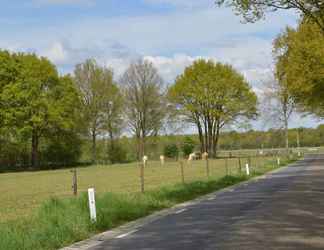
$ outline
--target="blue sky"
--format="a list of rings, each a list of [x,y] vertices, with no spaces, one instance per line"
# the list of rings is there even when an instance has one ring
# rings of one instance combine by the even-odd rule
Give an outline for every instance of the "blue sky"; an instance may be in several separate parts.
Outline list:
[[[116,79],[122,73],[130,62],[141,57],[151,60],[167,83],[172,83],[175,77],[183,71],[184,67],[190,64],[197,58],[210,58],[218,61],[230,63],[246,77],[257,92],[262,92],[262,81],[270,75],[272,65],[271,48],[274,37],[288,25],[295,26],[299,15],[293,12],[279,12],[268,15],[265,20],[252,24],[243,24],[241,18],[234,15],[231,9],[218,8],[213,4],[214,0],[63,0],[2,0],[0,12],[0,48],[16,51],[31,51],[50,58],[57,66],[62,73],[72,72],[74,65],[83,61],[88,58],[96,58],[100,63],[114,68]],[[292,123],[293,126],[317,126],[317,121],[313,119],[296,117]],[[260,128],[264,126],[259,123],[253,126]]]

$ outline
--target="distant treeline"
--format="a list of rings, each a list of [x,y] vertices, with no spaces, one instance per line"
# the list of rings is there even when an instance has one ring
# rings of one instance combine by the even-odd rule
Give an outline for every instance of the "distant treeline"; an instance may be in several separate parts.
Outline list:
[[[91,164],[92,156],[92,148],[91,141],[87,139],[81,139],[70,134],[56,138],[52,138],[42,141],[39,154],[40,158],[40,165],[42,169],[50,169],[55,168],[70,167],[74,165],[82,165]],[[271,129],[267,131],[256,131],[252,130],[245,132],[238,132],[234,131],[222,133],[220,137],[219,150],[259,149],[264,148],[277,148],[285,146],[285,136],[282,130]],[[198,135],[165,135],[163,136],[152,136],[147,139],[147,154],[150,160],[158,160],[160,155],[166,155],[174,159],[179,155],[184,158],[190,151],[200,151],[200,145]],[[1,138],[0,143],[0,165],[2,171],[26,170],[30,165],[30,143],[15,143],[10,141],[6,141],[6,138]],[[299,133],[300,147],[316,147],[324,145],[324,125],[321,125],[316,128],[302,128],[289,130],[289,137],[290,147],[297,147],[297,134]],[[116,162],[121,163],[137,161],[136,138],[120,137],[118,145],[115,146],[115,156]],[[99,139],[97,146],[97,162],[100,164],[111,164],[109,153],[109,140]]]
[[[277,129],[271,129],[267,131],[258,131],[252,130],[245,132],[238,132],[234,131],[222,133],[220,137],[219,150],[259,149],[284,148],[285,146],[285,135],[283,130]],[[176,151],[181,156],[185,157],[189,152],[183,152],[190,142],[193,144],[192,151],[200,152],[200,145],[198,135],[163,135],[165,136],[150,137],[147,141],[147,154],[150,160],[158,160],[160,155],[168,153],[167,149],[171,150],[170,156],[175,159],[177,156]],[[297,147],[297,138],[299,133],[300,147],[318,147],[324,145],[324,125],[320,125],[316,128],[307,128],[289,129],[289,143],[290,147]],[[136,142],[134,138],[121,137],[119,146],[123,156],[121,162],[129,162],[136,161]],[[108,163],[107,150],[108,141],[100,140],[98,144],[98,163]],[[91,160],[91,143],[87,141],[84,141],[82,153],[82,161],[86,162]],[[172,147],[175,152],[172,155]]]

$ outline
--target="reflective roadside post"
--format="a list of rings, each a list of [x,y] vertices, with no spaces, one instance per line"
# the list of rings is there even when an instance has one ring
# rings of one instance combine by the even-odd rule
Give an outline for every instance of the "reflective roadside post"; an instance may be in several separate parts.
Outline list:
[[[90,218],[93,223],[97,221],[96,211],[95,196],[95,189],[93,188],[89,188],[88,191],[89,208],[90,212]]]
[[[247,162],[246,164],[246,175],[249,176],[250,174],[249,164]]]

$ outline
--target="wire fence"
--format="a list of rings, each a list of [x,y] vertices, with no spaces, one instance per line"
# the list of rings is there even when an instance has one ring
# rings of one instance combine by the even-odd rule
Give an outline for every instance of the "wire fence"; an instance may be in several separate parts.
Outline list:
[[[283,163],[285,159],[294,157],[292,153],[288,155],[283,152],[273,152],[272,154],[263,152],[258,154],[232,153],[231,157],[227,156],[222,158],[204,160],[202,159],[190,161],[184,159],[176,161],[174,160],[165,160],[164,165],[159,161],[152,161],[148,160],[144,166],[143,162],[102,166],[102,165],[81,168],[33,172],[0,174],[0,198],[2,202],[0,209],[0,221],[22,216],[27,215],[50,197],[71,197],[86,191],[89,187],[94,187],[97,193],[111,192],[118,193],[137,193],[159,188],[179,183],[188,183],[194,181],[205,180],[209,178],[217,179],[229,175],[233,175],[246,174],[246,164],[249,164],[250,174],[267,169],[275,168],[278,164],[278,158]]]

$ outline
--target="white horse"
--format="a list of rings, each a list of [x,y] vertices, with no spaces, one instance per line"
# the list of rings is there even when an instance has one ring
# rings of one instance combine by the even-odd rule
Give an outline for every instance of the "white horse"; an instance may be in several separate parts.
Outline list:
[[[208,158],[208,153],[206,152],[205,151],[202,155],[202,159],[207,160]]]
[[[162,165],[166,164],[165,163],[165,159],[164,155],[160,155],[161,166]]]
[[[148,156],[144,155],[143,157],[143,161],[144,165],[146,164],[148,160]]]
[[[195,153],[191,153],[190,155],[189,153],[188,161],[189,163],[194,160],[196,159],[196,154]]]

